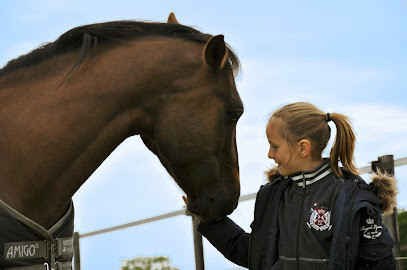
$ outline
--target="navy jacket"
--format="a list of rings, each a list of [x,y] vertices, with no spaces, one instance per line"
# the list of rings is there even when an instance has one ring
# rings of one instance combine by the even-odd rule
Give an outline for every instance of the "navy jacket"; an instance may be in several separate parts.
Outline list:
[[[394,242],[385,226],[381,222],[382,218],[380,206],[381,202],[375,194],[372,187],[364,182],[360,177],[345,172],[344,183],[336,199],[332,219],[333,232],[329,260],[329,269],[396,269],[395,260],[392,250]],[[281,177],[261,187],[257,195],[254,214],[254,220],[251,225],[252,232],[248,234],[230,219],[226,217],[217,222],[200,224],[198,230],[229,260],[241,266],[251,269],[271,269],[279,258],[278,249],[279,230],[278,221],[278,210],[286,188],[292,184],[292,180]],[[367,221],[373,225],[360,227],[360,221]],[[371,231],[374,225],[376,231]],[[361,233],[365,237],[360,237]]]

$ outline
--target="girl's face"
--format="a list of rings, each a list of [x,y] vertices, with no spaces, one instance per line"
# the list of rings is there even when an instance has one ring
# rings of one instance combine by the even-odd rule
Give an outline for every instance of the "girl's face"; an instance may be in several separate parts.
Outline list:
[[[266,128],[266,133],[270,146],[268,157],[273,160],[278,164],[279,172],[281,175],[285,176],[301,171],[301,165],[299,155],[300,154],[299,149],[296,149],[296,147],[292,147],[285,138],[282,137],[282,120],[279,118],[272,117],[269,121]]]

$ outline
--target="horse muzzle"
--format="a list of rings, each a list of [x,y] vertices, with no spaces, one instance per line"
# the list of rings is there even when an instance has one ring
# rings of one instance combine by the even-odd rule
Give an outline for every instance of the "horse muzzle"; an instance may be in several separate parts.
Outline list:
[[[238,202],[239,194],[229,196],[226,198],[223,196],[216,196],[212,194],[205,194],[198,197],[188,197],[185,199],[187,207],[187,209],[191,214],[199,216],[204,222],[209,222],[216,221],[232,213],[236,209]]]

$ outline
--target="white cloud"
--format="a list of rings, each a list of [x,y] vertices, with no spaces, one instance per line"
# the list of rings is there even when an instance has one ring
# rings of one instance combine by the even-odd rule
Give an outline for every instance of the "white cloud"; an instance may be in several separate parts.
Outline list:
[[[359,133],[363,140],[372,141],[385,139],[389,136],[402,136],[404,135],[407,140],[407,110],[397,106],[377,103],[375,104],[354,104],[350,106],[345,106],[346,110],[352,117],[355,121],[355,123],[358,127]]]
[[[343,113],[351,117],[357,136],[357,153],[356,157],[362,160],[371,160],[376,158],[381,155],[388,154],[393,154],[394,156],[399,158],[407,156],[407,109],[400,106],[383,104],[378,103],[355,104],[342,106],[338,107],[339,112]],[[334,107],[332,111],[336,111]]]
[[[261,89],[252,88],[260,84],[268,85],[268,89],[279,89],[285,93],[280,93],[286,95],[290,93],[284,89],[297,90],[293,93],[302,93],[307,90],[320,91],[322,87],[327,93],[336,89],[342,91],[352,91],[351,89],[365,83],[373,84],[375,82],[391,79],[391,74],[386,70],[379,68],[363,66],[357,66],[347,63],[338,61],[321,59],[309,59],[305,58],[299,59],[266,59],[268,60],[250,58],[252,59],[242,59],[244,74],[242,86],[242,90],[250,89],[249,92],[263,90]],[[278,92],[273,94],[279,94]]]

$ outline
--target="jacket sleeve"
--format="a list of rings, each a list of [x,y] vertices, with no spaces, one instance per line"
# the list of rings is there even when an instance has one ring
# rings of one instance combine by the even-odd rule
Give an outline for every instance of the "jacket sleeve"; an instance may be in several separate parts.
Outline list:
[[[233,221],[227,217],[225,217],[218,221],[210,223],[205,223],[201,222],[198,227],[198,231],[206,238],[207,238],[212,245],[223,254],[226,258],[234,263],[243,267],[248,267],[249,245],[250,234],[247,233]]]
[[[359,225],[359,245],[358,256],[356,265],[356,269],[387,270],[396,269],[396,261],[392,250],[394,243],[394,241],[390,235],[388,230],[384,224],[382,223],[380,211],[372,207],[368,207],[363,209],[362,210]]]

